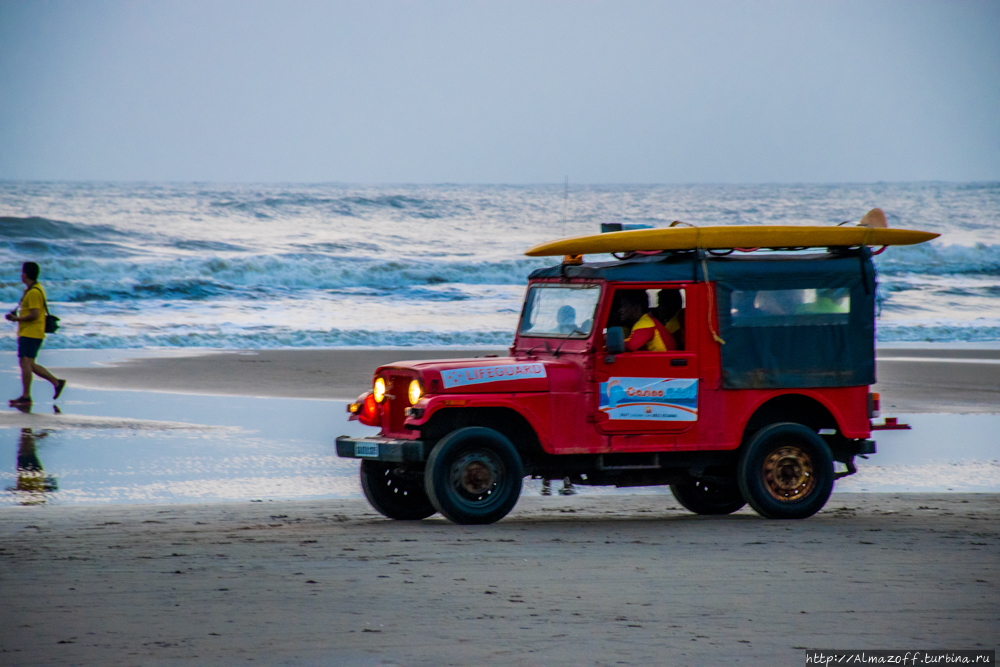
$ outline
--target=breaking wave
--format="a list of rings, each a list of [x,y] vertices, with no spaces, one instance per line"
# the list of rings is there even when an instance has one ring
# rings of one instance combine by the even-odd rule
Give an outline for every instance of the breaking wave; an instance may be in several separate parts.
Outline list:
[[[959,342],[980,343],[1000,340],[1000,321],[995,321],[985,323],[974,321],[966,323],[940,323],[898,324],[882,322],[878,324],[876,335],[877,341],[882,343],[893,342],[932,342],[936,343],[953,342]]]
[[[548,239],[594,233],[602,221],[640,222],[662,227],[677,219],[699,224],[829,224],[857,218],[871,206],[882,205],[892,226],[940,232],[941,240],[910,247],[892,247],[876,258],[883,309],[878,331],[879,341],[1000,341],[1000,184],[589,186],[566,193],[563,186],[415,186],[35,183],[0,182],[0,267],[0,301],[10,309],[23,293],[16,269],[23,260],[39,261],[52,309],[65,319],[63,329],[45,343],[49,347],[232,347],[508,345],[528,274],[559,259],[523,257],[525,248]]]
[[[157,348],[263,349],[314,347],[327,348],[356,347],[409,347],[416,348],[445,347],[478,347],[499,348],[508,347],[513,341],[513,331],[428,331],[302,330],[291,330],[275,327],[245,333],[229,334],[209,331],[188,332],[137,333],[132,335],[110,336],[96,336],[65,334],[61,331],[46,338],[45,349],[134,349]],[[0,350],[11,351],[16,350],[16,339],[0,337]]]
[[[365,218],[377,212],[394,211],[427,219],[441,218],[453,214],[455,205],[447,200],[429,199],[398,194],[365,196],[359,195],[336,197],[321,197],[304,194],[284,196],[261,196],[237,197],[213,201],[211,207],[270,217],[280,212],[285,213],[295,209],[310,209],[318,212],[358,218]]]
[[[70,240],[120,238],[124,236],[122,232],[108,225],[89,225],[77,224],[35,216],[33,217],[0,217],[0,238],[9,239],[57,239]]]
[[[979,243],[972,246],[956,245],[945,245],[932,242],[913,246],[893,247],[875,258],[877,268],[883,275],[895,275],[905,273],[916,273],[934,275],[959,274],[977,274],[1000,275],[1000,245],[990,245]]]
[[[45,266],[43,280],[52,302],[73,302],[156,299],[201,300],[217,297],[255,299],[267,294],[291,295],[300,290],[318,290],[337,293],[367,290],[374,294],[390,292],[421,290],[430,286],[463,285],[522,285],[531,271],[547,264],[544,260],[524,259],[491,262],[394,260],[386,261],[303,253],[299,254],[181,258],[170,261],[124,262],[103,262],[73,259]],[[18,283],[0,284],[0,301],[17,301],[24,287]]]

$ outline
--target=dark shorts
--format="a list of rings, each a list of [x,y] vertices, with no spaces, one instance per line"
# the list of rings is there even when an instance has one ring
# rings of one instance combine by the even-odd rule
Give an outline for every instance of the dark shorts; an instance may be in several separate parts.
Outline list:
[[[22,337],[18,337],[18,357],[21,358],[25,357],[34,359],[36,358],[41,347],[44,339],[27,337],[20,336]]]

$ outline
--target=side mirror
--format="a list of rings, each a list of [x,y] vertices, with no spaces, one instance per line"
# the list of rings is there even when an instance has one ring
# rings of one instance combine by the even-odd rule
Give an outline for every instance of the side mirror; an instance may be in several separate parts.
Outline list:
[[[622,327],[610,327],[606,330],[605,339],[605,346],[607,354],[619,354],[625,352],[625,341],[624,332]]]

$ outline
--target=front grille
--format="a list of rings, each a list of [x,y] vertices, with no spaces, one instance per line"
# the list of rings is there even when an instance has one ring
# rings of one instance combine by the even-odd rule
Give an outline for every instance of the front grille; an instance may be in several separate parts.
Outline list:
[[[392,397],[387,399],[388,403],[387,415],[388,419],[388,425],[387,432],[400,434],[404,431],[403,425],[405,420],[405,409],[409,407],[408,390],[412,377],[405,375],[392,374],[388,376],[388,384],[387,393]]]

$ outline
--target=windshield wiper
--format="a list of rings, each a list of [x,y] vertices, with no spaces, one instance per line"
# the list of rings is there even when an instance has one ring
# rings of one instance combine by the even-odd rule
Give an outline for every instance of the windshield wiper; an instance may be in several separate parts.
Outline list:
[[[533,347],[527,351],[526,355],[531,356],[533,352],[544,345],[547,352],[552,353],[551,347],[548,341],[544,341],[544,343],[537,345]]]
[[[562,346],[567,341],[576,334],[581,334],[585,336],[587,334],[579,329],[575,329],[565,336],[562,340],[559,345],[553,353],[553,357],[558,357]]]

